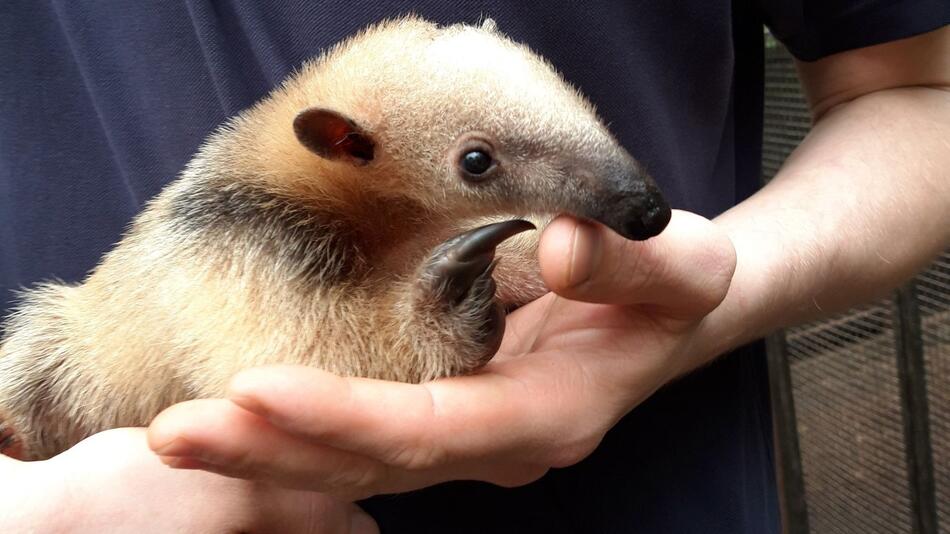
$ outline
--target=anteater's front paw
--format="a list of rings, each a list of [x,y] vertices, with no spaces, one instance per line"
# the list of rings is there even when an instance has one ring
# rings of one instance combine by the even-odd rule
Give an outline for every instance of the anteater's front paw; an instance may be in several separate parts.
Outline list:
[[[505,311],[495,298],[495,283],[491,275],[495,265],[495,248],[503,241],[519,233],[535,228],[532,223],[522,220],[511,220],[483,226],[451,238],[437,247],[423,268],[418,281],[416,305],[418,313],[425,318],[425,328],[431,329],[429,334],[442,344],[443,369],[439,374],[449,375],[469,372],[485,364],[498,350],[505,328]]]

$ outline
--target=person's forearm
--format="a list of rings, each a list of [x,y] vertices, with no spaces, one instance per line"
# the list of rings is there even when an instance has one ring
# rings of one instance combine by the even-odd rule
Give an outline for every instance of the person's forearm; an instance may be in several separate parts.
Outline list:
[[[695,367],[723,352],[783,327],[842,310],[885,293],[922,268],[950,243],[950,89],[917,87],[879,91],[845,103],[824,115],[772,182],[755,195],[714,220],[726,230],[737,249],[738,267],[726,300],[707,318]]]

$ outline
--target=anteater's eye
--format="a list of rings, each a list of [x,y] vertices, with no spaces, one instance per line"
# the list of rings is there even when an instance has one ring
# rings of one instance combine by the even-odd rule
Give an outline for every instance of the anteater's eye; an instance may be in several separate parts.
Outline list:
[[[463,170],[474,178],[484,174],[492,167],[493,163],[492,157],[487,153],[481,150],[472,150],[463,154],[460,162]]]

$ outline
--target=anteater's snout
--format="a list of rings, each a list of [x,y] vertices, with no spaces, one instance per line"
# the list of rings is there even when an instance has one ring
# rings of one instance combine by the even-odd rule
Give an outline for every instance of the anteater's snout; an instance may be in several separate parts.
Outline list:
[[[586,216],[607,226],[627,239],[636,240],[645,240],[659,234],[665,229],[671,218],[671,208],[652,178],[630,157],[615,158],[602,167],[598,187],[594,188]]]

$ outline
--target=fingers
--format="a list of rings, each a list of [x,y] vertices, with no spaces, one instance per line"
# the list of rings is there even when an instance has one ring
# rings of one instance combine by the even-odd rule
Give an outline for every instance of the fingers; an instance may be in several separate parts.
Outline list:
[[[167,409],[154,420],[148,431],[149,445],[168,466],[189,469],[202,469],[229,476],[244,478],[264,478],[285,487],[324,491],[346,488],[358,493],[367,485],[384,480],[387,466],[375,460],[295,437],[271,425],[264,419],[226,400],[216,399],[192,401],[179,404]]]
[[[172,455],[166,447],[178,438],[195,447],[217,446],[219,458],[197,458],[223,464],[235,464],[263,470],[269,465],[306,465],[321,456],[337,458],[313,464],[316,470],[346,462],[369,477],[385,476],[383,465],[410,472],[422,472],[453,464],[456,475],[469,475],[484,455],[491,455],[495,463],[505,463],[505,453],[523,452],[524,447],[544,448],[556,425],[565,421],[558,413],[562,400],[548,402],[549,392],[525,390],[525,382],[493,373],[416,385],[361,379],[344,378],[306,367],[275,366],[250,369],[234,377],[230,397],[243,410],[221,410],[220,401],[191,401],[165,411],[154,420],[150,429],[150,442],[159,454]],[[300,439],[300,445],[286,451],[289,442],[277,441],[271,425]],[[250,411],[268,420],[263,424],[248,419]],[[265,451],[257,458],[245,457],[251,449]],[[535,376],[542,383],[544,373],[553,373],[549,366]],[[484,472],[480,479],[491,479],[497,475]],[[319,476],[332,477],[332,471]],[[355,457],[341,455],[343,450]]]
[[[408,470],[420,470],[443,464],[458,451],[464,450],[473,455],[498,445],[493,439],[491,443],[479,442],[487,433],[455,428],[459,421],[491,428],[506,424],[505,418],[514,415],[511,406],[499,406],[508,395],[506,385],[497,377],[484,376],[485,380],[451,379],[468,381],[467,387],[443,388],[432,384],[418,385],[353,378],[344,378],[311,368],[273,366],[253,369],[240,373],[232,382],[229,395],[235,403],[264,416],[275,425],[285,430],[331,446],[365,455]]]
[[[158,416],[149,430],[149,444],[166,465],[180,469],[199,469],[231,477],[270,481],[282,487],[324,492],[348,500],[364,498],[375,494],[408,491],[451,479],[480,479],[508,486],[524,484],[541,476],[547,470],[544,466],[498,463],[487,467],[478,462],[458,462],[451,465],[434,465],[429,469],[407,469],[402,466],[391,466],[382,462],[293,435],[268,423],[265,419],[224,400],[203,400],[183,403],[170,408]]]
[[[713,222],[694,214],[674,209],[672,221],[659,236],[642,242],[629,241],[601,225],[564,216],[558,218],[547,227],[542,237],[539,253],[542,275],[546,284],[555,292],[569,299],[606,304],[633,305],[650,305],[671,315],[687,317],[704,315],[716,307],[724,297],[735,269],[736,260],[734,248],[726,235]]]

